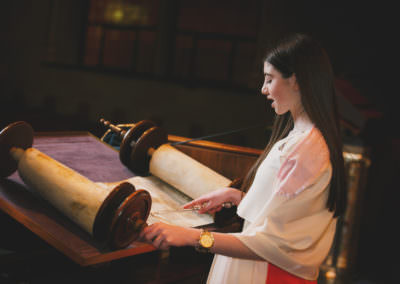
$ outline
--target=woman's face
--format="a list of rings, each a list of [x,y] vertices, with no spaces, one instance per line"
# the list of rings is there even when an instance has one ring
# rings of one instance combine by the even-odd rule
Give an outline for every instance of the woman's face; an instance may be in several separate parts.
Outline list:
[[[288,78],[283,78],[280,72],[275,69],[270,63],[266,62],[264,64],[264,77],[265,75],[264,83],[261,90],[261,93],[266,96],[268,100],[272,100],[272,107],[278,115],[282,115],[289,111],[293,114],[298,113],[302,110],[301,98],[298,86],[295,75]]]

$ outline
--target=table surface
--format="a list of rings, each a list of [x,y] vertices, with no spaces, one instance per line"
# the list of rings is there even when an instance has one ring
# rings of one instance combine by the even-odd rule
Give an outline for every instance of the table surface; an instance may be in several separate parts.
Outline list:
[[[63,215],[24,184],[16,171],[8,178],[0,179],[0,209],[30,230],[52,246],[81,266],[85,266],[107,262],[129,256],[146,253],[154,250],[153,246],[139,242],[134,242],[125,249],[112,251],[95,242],[91,235]],[[66,133],[43,133],[35,135],[33,147],[76,171],[94,182],[110,182],[119,181],[135,175],[120,162],[118,152],[89,133]]]

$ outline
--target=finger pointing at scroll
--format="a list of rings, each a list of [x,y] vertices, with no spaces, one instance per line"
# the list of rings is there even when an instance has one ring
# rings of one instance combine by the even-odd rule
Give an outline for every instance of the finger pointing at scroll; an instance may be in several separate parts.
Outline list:
[[[184,208],[192,208],[195,206],[200,206],[198,213],[202,214],[207,212],[212,213],[219,211],[222,207],[222,203],[231,203],[237,206],[240,202],[241,196],[241,191],[237,190],[238,189],[228,187],[224,187],[202,196],[184,205]]]

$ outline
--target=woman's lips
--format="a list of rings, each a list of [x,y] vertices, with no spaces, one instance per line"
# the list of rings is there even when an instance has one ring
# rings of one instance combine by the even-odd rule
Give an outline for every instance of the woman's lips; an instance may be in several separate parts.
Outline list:
[[[270,100],[271,100],[271,107],[273,107],[274,109],[275,104],[275,100],[270,96],[268,94],[267,99]]]

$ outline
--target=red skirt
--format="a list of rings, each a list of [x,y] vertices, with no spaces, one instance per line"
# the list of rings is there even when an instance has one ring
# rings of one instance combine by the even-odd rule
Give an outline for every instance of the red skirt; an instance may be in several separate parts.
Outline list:
[[[306,280],[298,277],[270,263],[268,263],[268,268],[267,275],[266,284],[317,284],[317,280]]]

